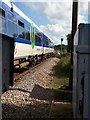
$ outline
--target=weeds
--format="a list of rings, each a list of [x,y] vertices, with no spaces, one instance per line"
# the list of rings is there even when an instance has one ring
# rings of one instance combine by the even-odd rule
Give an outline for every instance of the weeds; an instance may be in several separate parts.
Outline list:
[[[52,84],[52,88],[57,89],[62,87],[63,86],[68,86],[69,82],[69,78],[70,64],[70,56],[64,56],[66,57],[62,57],[59,62],[58,62],[56,66],[53,67],[54,79],[53,77]]]
[[[70,63],[70,57],[68,56],[61,58],[59,62],[58,62],[56,66],[53,67],[55,68],[53,68],[55,76],[60,77],[58,78],[65,77],[69,77]]]

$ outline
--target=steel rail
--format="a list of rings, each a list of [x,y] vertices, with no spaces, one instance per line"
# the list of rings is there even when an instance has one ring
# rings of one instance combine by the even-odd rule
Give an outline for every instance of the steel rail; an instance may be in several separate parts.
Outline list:
[[[31,67],[29,70],[27,70],[22,73],[21,73],[15,76],[14,76],[13,81],[16,81],[21,78],[22,76],[24,76],[29,73],[36,68],[42,65],[41,65],[50,59],[47,59],[42,62],[34,66],[34,67]],[[50,58],[51,59],[51,58]]]

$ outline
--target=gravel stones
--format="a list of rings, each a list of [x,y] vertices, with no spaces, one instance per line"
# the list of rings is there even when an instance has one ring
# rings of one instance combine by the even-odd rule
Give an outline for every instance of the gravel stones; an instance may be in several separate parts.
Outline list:
[[[54,77],[50,74],[52,74],[52,70],[53,66],[60,60],[58,58],[52,57],[54,58],[50,58],[47,60],[40,66],[36,68],[26,75],[21,78],[16,82],[15,83],[13,87],[9,87],[11,88],[1,96],[1,100],[3,112],[2,111],[3,118],[20,119],[40,118],[48,118],[50,113],[50,109],[53,98],[53,92],[49,85],[50,81]]]

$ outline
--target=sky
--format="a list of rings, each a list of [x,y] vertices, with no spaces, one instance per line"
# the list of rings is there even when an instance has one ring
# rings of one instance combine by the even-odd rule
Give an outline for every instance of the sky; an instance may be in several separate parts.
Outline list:
[[[20,10],[24,12],[33,22],[35,22],[36,25],[40,27],[43,32],[47,34],[51,38],[53,43],[56,45],[61,44],[61,38],[63,38],[63,44],[65,44],[66,46],[67,42],[66,35],[71,32],[72,22],[72,1],[68,0],[64,0],[63,2],[60,0],[54,0],[56,1],[52,0],[53,1],[49,0],[47,1],[49,2],[45,2],[45,0],[41,0],[37,1],[34,0],[33,2],[29,0],[27,0],[27,2],[24,1],[26,0],[18,0],[18,2],[14,0],[12,0],[17,7],[21,9]],[[88,23],[88,0],[83,1],[79,0],[78,11],[78,24],[81,23]]]

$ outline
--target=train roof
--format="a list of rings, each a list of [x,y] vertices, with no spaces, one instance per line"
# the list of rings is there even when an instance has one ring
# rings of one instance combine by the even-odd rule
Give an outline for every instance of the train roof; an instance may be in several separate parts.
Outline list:
[[[52,39],[45,33],[37,26],[34,22],[21,11],[12,1],[13,6],[13,10],[17,13],[22,17],[28,21],[28,22],[32,24],[32,22],[34,26],[41,32],[45,35],[52,41]],[[2,0],[2,2],[3,2],[11,8],[11,1],[9,0]]]

